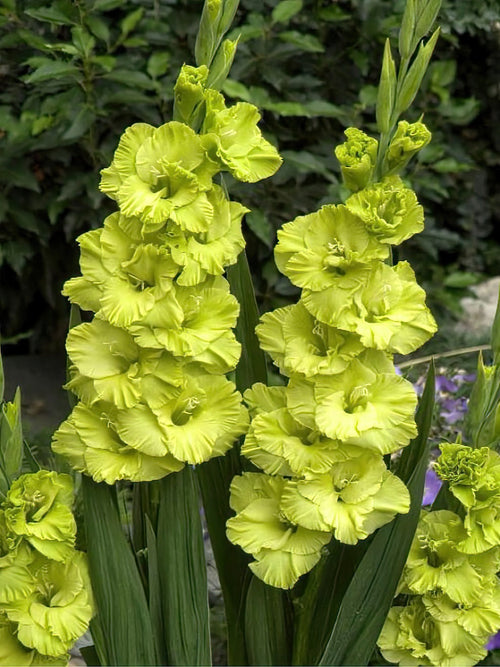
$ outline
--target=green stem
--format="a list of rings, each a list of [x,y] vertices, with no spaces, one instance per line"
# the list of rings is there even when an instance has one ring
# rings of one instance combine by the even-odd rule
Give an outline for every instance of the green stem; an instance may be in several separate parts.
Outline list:
[[[436,359],[463,355],[486,350],[491,350],[491,346],[487,344],[477,346],[461,348],[443,353],[429,355],[397,364],[399,368],[413,367],[414,366],[424,364]]]

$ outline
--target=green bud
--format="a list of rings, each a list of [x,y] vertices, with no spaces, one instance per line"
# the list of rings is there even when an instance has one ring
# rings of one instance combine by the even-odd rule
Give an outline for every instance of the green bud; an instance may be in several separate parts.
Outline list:
[[[195,46],[195,59],[198,66],[203,65],[210,66],[218,46],[219,40],[218,34],[219,30],[219,25],[224,9],[224,0],[205,0]]]
[[[436,43],[438,38],[440,29],[438,27],[425,45],[422,43],[415,59],[404,79],[396,101],[396,107],[398,115],[407,109],[413,101],[418,91],[426,71]]]
[[[407,59],[412,55],[412,47],[415,29],[415,23],[416,19],[415,12],[415,5],[414,0],[407,0],[402,20],[399,36],[399,51],[402,58]]]
[[[441,0],[418,0],[416,8],[416,20],[414,42],[415,48],[418,43],[429,31],[432,27],[441,6]]]
[[[492,328],[491,339],[491,345],[494,357],[494,363],[499,365],[500,361],[500,296],[499,299]]]
[[[355,192],[364,188],[370,182],[376,162],[378,143],[374,138],[370,137],[360,130],[352,127],[345,130],[347,141],[335,148],[335,154],[340,163],[343,177],[346,187]]]
[[[207,86],[216,90],[220,90],[224,82],[228,75],[232,65],[237,47],[238,40],[230,40],[226,39],[222,43],[217,52],[211,66],[207,81]]]
[[[429,143],[432,135],[425,125],[421,122],[409,123],[406,121],[400,121],[388,149],[385,158],[386,175],[401,171],[406,165],[413,155],[414,155]]]
[[[195,47],[195,56],[197,65],[203,65],[210,66],[218,50],[224,36],[231,24],[239,4],[239,0],[206,0],[203,10]]]
[[[22,465],[23,449],[23,440],[21,418],[21,399],[19,387],[12,403],[6,402],[1,406],[0,417],[0,491],[5,495],[12,481],[19,473]]]
[[[395,64],[391,52],[390,42],[387,38],[385,45],[383,60],[376,107],[376,113],[377,125],[380,132],[385,133],[389,132],[391,124],[391,118],[394,107],[396,87],[396,77]]]
[[[175,119],[190,125],[190,121],[196,108],[200,103],[204,101],[206,86],[209,70],[204,64],[199,67],[194,67],[183,64],[174,88]]]
[[[494,447],[500,441],[500,418],[498,402],[498,395],[500,391],[500,366],[485,367],[480,353],[478,361],[477,376],[471,394],[467,419],[467,432],[475,447],[488,446]]]

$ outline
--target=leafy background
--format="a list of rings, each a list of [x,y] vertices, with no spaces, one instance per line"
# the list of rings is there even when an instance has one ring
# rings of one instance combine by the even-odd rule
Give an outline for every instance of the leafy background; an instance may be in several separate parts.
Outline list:
[[[98,190],[99,170],[109,163],[121,132],[134,121],[161,124],[171,118],[172,86],[182,62],[193,63],[193,46],[203,0],[54,0],[2,0],[0,11],[1,86],[0,101],[0,321],[7,352],[41,352],[63,349],[69,307],[59,293],[65,279],[78,273],[77,235],[99,225],[115,207]],[[346,125],[355,125],[374,132],[374,104],[383,44],[386,36],[396,37],[404,2],[396,0],[241,0],[232,36],[241,35],[236,60],[224,92],[234,100],[249,100],[262,108],[264,133],[279,146],[285,163],[275,177],[254,186],[227,182],[232,196],[253,209],[245,221],[248,250],[260,306],[264,311],[296,299],[295,288],[277,272],[271,255],[276,231],[284,221],[345,197],[332,147],[341,142]],[[423,117],[433,134],[433,142],[422,154],[410,178],[426,211],[426,231],[404,245],[398,257],[410,260],[429,296],[430,305],[441,323],[458,315],[460,298],[468,286],[498,272],[500,195],[494,186],[500,160],[500,50],[500,7],[497,0],[445,0],[440,16],[442,36],[409,120]]]

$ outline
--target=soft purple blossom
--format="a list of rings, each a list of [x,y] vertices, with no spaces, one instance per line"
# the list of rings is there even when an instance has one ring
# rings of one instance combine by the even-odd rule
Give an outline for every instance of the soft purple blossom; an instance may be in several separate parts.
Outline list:
[[[499,631],[489,639],[488,643],[487,643],[485,648],[488,650],[500,649],[500,631]]]
[[[424,495],[422,501],[422,506],[430,505],[433,503],[441,487],[442,483],[440,479],[437,475],[432,467],[427,470],[425,480]]]
[[[436,381],[435,385],[436,389],[436,392],[449,392],[453,393],[453,392],[457,391],[458,387],[455,383],[444,375],[436,375]]]
[[[466,398],[462,397],[457,399],[446,398],[441,401],[441,415],[448,424],[454,424],[463,419],[467,411],[467,402]]]

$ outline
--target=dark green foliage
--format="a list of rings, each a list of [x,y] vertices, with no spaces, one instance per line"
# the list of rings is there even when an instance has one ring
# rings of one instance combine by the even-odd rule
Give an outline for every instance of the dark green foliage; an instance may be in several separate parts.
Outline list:
[[[7,0],[0,10],[0,42],[3,82],[0,100],[0,299],[1,334],[7,340],[33,330],[29,347],[62,347],[67,307],[59,293],[64,280],[78,273],[76,235],[101,224],[104,217],[116,207],[98,191],[99,170],[108,164],[123,129],[134,122],[162,123],[171,117],[173,83],[182,62],[194,63],[194,42],[203,2],[183,0]],[[343,129],[351,123],[374,132],[375,93],[385,37],[396,35],[404,3],[400,0],[285,0],[241,0],[230,37],[241,36],[231,77],[225,86],[226,95],[256,103],[264,112],[263,130],[279,145],[285,164],[271,180],[254,185],[228,183],[231,194],[254,210],[247,218],[248,255],[256,284],[260,307],[266,310],[294,300],[297,291],[275,269],[271,254],[277,228],[284,222],[329,202],[339,202],[344,194],[332,148],[343,140]],[[454,311],[467,285],[484,275],[496,273],[500,239],[495,222],[500,208],[492,171],[499,159],[500,143],[497,72],[500,9],[496,0],[447,1],[438,20],[444,29],[427,76],[413,106],[410,121],[423,113],[434,139],[423,153],[411,181],[427,211],[427,230],[403,246],[399,258],[410,259],[438,317],[445,306]]]

